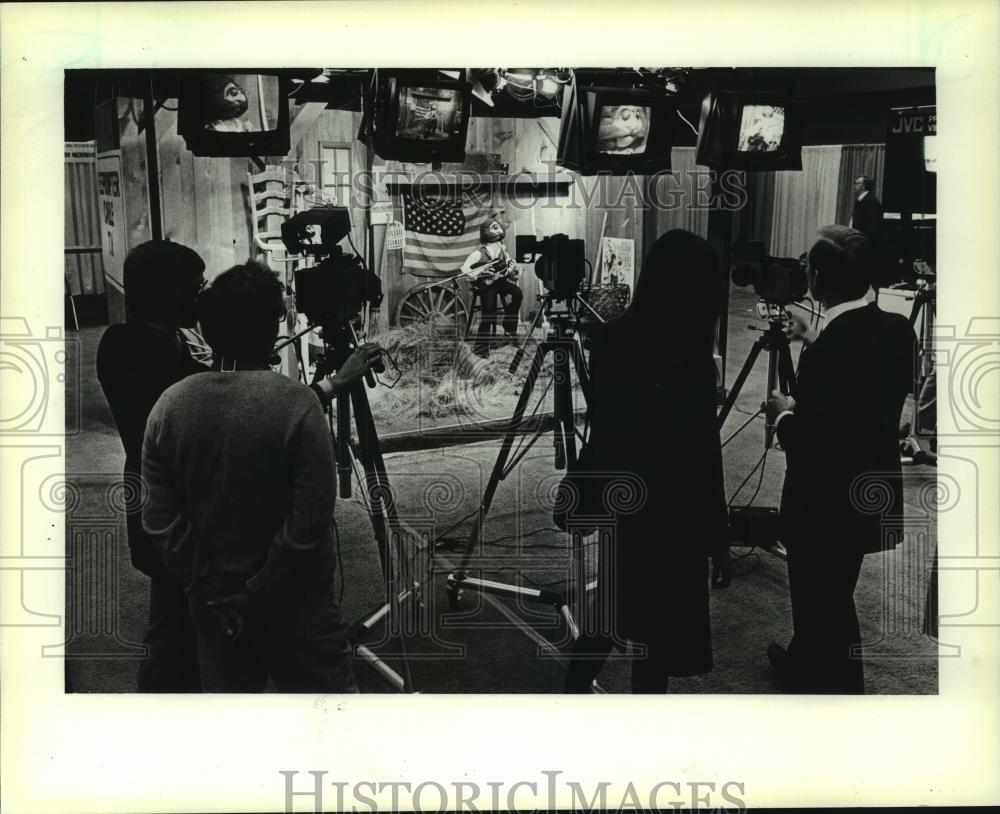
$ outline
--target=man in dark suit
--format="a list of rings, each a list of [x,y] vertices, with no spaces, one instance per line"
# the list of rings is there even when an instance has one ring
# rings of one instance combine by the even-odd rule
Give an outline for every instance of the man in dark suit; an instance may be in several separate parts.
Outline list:
[[[882,226],[883,212],[882,206],[878,198],[874,194],[874,181],[871,176],[861,175],[854,179],[854,187],[855,199],[853,207],[851,227],[873,240],[879,240]]]
[[[913,378],[916,338],[905,317],[884,312],[864,300],[874,260],[870,241],[859,231],[842,226],[824,227],[809,253],[809,285],[814,297],[824,305],[826,323],[818,335],[795,317],[788,334],[805,342],[797,374],[797,391],[794,400],[775,391],[767,404],[770,414],[777,417],[777,436],[786,455],[786,472],[781,504],[782,539],[786,547],[794,633],[788,649],[772,644],[767,653],[781,681],[791,690],[805,692],[864,693],[859,624],[853,598],[864,555],[893,548],[900,539],[902,526],[902,480],[898,447],[898,426],[902,407]]]

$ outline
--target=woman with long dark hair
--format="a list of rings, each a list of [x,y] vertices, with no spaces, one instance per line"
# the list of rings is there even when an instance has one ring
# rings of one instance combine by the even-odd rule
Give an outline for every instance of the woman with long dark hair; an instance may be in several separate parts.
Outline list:
[[[126,322],[111,325],[102,336],[97,355],[97,373],[126,453],[124,475],[129,502],[126,511],[128,542],[133,565],[150,579],[149,623],[144,639],[150,653],[139,669],[138,688],[139,692],[196,692],[200,690],[195,634],[183,594],[163,566],[141,524],[141,505],[145,490],[140,487],[141,448],[147,419],[154,404],[166,388],[186,377],[209,369],[199,357],[199,336],[196,331],[195,302],[204,281],[205,262],[193,249],[168,241],[149,241],[134,248],[123,262]]]
[[[717,255],[706,241],[686,231],[672,230],[659,237],[645,258],[630,306],[622,316],[603,325],[593,334],[590,358],[590,469],[620,474],[635,486],[632,502],[616,516],[612,535],[601,535],[597,593],[573,653],[565,691],[586,693],[614,646],[637,645],[632,671],[632,692],[666,692],[669,677],[702,674],[713,668],[709,614],[709,557],[713,560],[718,586],[729,584],[729,560],[722,460],[716,417],[717,374],[713,358],[715,329],[722,301],[722,282]]]

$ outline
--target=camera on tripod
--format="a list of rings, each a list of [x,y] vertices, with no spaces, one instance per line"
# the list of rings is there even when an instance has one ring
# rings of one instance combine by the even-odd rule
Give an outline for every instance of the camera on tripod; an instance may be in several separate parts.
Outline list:
[[[585,254],[584,241],[580,239],[570,239],[566,234],[557,234],[539,239],[532,235],[517,235],[516,240],[516,253],[518,262],[534,262],[535,274],[545,289],[554,299],[563,300],[573,299],[580,290],[585,276]]]
[[[806,275],[806,264],[803,258],[778,258],[767,255],[763,241],[739,239],[732,247],[732,268],[731,277],[734,284],[742,288],[752,284],[755,292],[760,299],[771,305],[782,306],[803,300],[808,295],[808,283]]]
[[[281,226],[281,239],[289,253],[322,258],[315,265],[295,270],[296,307],[314,324],[344,323],[359,315],[367,301],[377,307],[383,299],[381,282],[356,255],[344,252],[338,244],[351,230],[349,213],[345,207],[315,207],[289,218]]]

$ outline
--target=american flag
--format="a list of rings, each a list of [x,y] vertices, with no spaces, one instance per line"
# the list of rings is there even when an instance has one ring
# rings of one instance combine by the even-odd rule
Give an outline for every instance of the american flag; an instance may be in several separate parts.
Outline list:
[[[486,220],[486,211],[472,199],[431,199],[424,195],[414,196],[405,192],[403,196],[405,219],[406,243],[404,250],[404,269],[420,274],[433,273],[447,275],[458,273],[462,264],[471,251],[480,245],[479,234],[480,225]]]

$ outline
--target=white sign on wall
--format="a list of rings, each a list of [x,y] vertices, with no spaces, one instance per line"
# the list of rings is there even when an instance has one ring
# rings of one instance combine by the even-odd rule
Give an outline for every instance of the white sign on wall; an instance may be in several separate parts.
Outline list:
[[[126,235],[126,224],[123,191],[121,150],[100,153],[97,158],[97,182],[101,224],[101,239],[105,273],[107,280],[121,291],[124,291],[123,274],[123,263],[128,250]]]
[[[604,237],[601,252],[601,265],[600,284],[605,285],[624,284],[634,289],[634,240],[622,238]]]

